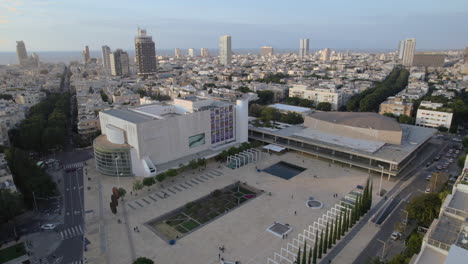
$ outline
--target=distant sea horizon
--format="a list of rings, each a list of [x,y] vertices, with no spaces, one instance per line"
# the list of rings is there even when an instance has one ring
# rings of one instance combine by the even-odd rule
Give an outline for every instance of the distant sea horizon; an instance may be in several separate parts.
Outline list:
[[[62,62],[66,64],[70,63],[72,61],[81,61],[83,57],[82,55],[82,51],[28,51],[29,55],[30,55],[34,52],[38,54],[41,62],[58,63]],[[16,52],[12,51],[0,51],[0,65],[9,65],[18,64]],[[344,52],[348,51],[350,52],[373,53],[383,53],[394,52],[396,49],[331,49],[340,52]],[[253,48],[246,48],[244,49],[233,49],[233,54],[260,54],[260,48],[251,49]],[[174,55],[174,49],[157,49],[155,53],[159,56],[163,56]],[[273,51],[278,54],[291,53],[297,53],[299,49],[282,49],[278,48]],[[90,50],[90,54],[92,58],[101,58],[101,51],[95,50]],[[218,56],[218,49],[208,49],[211,56]],[[129,53],[130,57],[134,57],[134,50],[125,50]],[[182,49],[181,47],[182,54],[187,55],[187,49]],[[200,49],[195,49],[196,56],[200,54]],[[315,52],[319,49],[311,49],[311,52]],[[418,50],[419,52],[424,50]]]

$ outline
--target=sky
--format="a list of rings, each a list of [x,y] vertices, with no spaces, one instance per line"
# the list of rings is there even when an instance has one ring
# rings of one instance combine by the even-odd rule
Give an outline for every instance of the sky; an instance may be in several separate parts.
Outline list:
[[[190,48],[205,48],[217,49],[220,35],[232,35],[232,49],[249,48],[258,48],[265,45],[280,49],[298,49],[300,38],[309,38],[311,49],[396,49],[400,39],[416,37],[418,50],[461,49],[468,45],[468,1],[464,0],[291,0],[142,0],[0,0],[0,51],[14,51],[17,39],[25,41],[28,51],[67,51],[82,50],[86,44],[93,50],[99,50],[102,45],[107,45],[114,49],[133,50],[133,43],[137,27],[146,28],[149,34],[153,36],[157,49]]]

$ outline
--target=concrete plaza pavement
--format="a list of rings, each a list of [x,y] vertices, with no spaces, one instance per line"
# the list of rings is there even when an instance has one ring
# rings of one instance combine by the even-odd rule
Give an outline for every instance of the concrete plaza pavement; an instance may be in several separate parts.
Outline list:
[[[84,254],[89,263],[132,263],[132,247],[136,257],[143,256],[151,258],[158,263],[219,263],[219,247],[223,245],[226,249],[222,255],[225,260],[238,261],[248,264],[263,263],[290,240],[312,223],[358,184],[364,184],[368,176],[367,171],[351,168],[345,165],[331,163],[294,152],[289,152],[282,155],[264,155],[261,161],[233,170],[220,163],[210,162],[205,170],[201,171],[190,170],[164,182],[164,188],[158,185],[154,185],[130,196],[135,178],[119,178],[103,176],[95,171],[93,162],[89,162],[86,168],[85,185],[86,236],[91,243]],[[266,192],[260,196],[180,239],[172,247],[143,224],[148,221],[219,189],[238,181],[241,181]],[[285,161],[308,169],[287,181],[283,179],[263,172],[257,172],[256,167],[263,169],[280,161]],[[124,216],[123,203],[119,202],[117,216],[111,213],[109,208],[111,188],[118,185],[128,190],[125,199],[127,217]],[[287,239],[282,239],[266,231],[267,227],[275,222],[287,223],[294,228]],[[311,195],[325,205],[320,209],[311,209],[306,206],[306,201]],[[152,195],[150,200],[148,196],[163,189],[169,196],[162,199]],[[199,182],[186,189],[176,187],[188,182]],[[390,189],[396,183],[384,181],[383,188]],[[221,172],[219,177],[206,177],[212,171]],[[378,185],[379,177],[374,177],[374,190]],[[98,186],[102,186],[102,202],[100,202],[100,192]],[[138,227],[141,232],[134,232],[133,227]],[[336,192],[339,197],[332,197]]]

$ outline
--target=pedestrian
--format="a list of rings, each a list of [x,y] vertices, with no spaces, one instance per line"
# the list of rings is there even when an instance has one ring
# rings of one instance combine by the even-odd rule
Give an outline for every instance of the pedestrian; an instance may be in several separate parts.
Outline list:
[[[218,257],[220,261],[221,258],[221,254],[219,252]]]
[[[297,213],[298,212],[294,211],[294,215],[297,215]]]

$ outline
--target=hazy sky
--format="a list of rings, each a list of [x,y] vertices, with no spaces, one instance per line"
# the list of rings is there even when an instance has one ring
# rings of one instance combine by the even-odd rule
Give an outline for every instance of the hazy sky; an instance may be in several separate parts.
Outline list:
[[[102,45],[106,44],[113,48],[133,49],[133,39],[138,26],[145,28],[155,41],[158,49],[199,47],[217,48],[219,36],[226,34],[231,34],[233,48],[256,48],[267,44],[276,48],[298,48],[300,38],[309,38],[311,50],[327,47],[341,49],[396,49],[399,39],[413,37],[417,39],[417,49],[457,49],[468,46],[468,0],[288,0],[153,0],[0,0],[0,51],[15,51],[15,40],[25,40],[28,51],[81,50],[85,45],[89,45],[91,50],[98,50]]]

